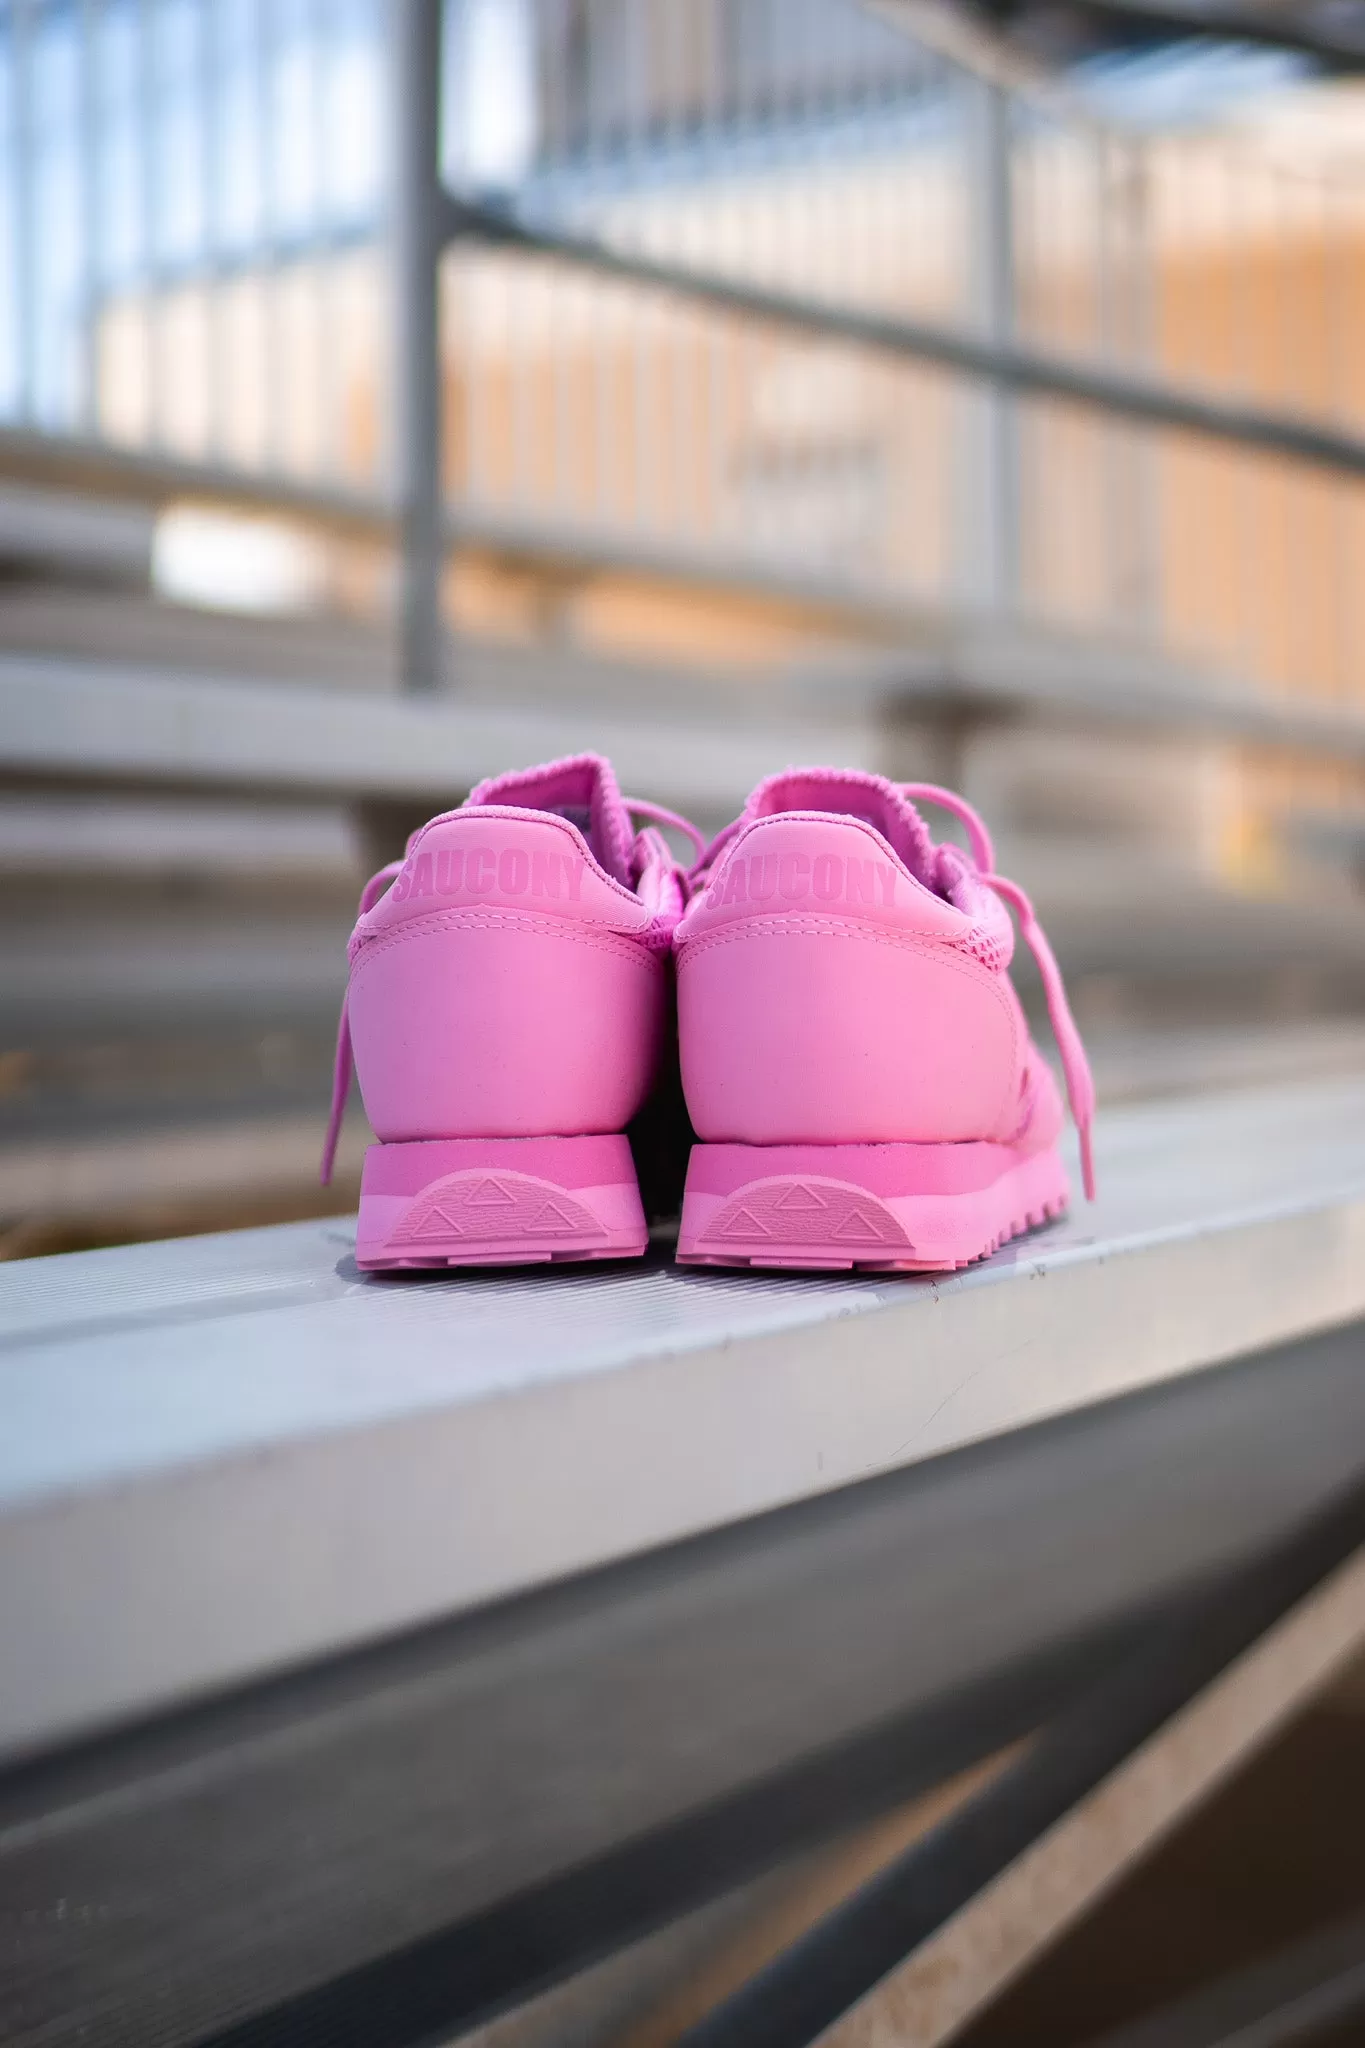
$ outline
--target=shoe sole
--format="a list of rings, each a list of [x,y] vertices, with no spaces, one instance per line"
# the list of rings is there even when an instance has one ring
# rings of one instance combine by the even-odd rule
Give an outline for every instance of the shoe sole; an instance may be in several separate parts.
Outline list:
[[[647,1247],[647,1230],[633,1161],[625,1135],[602,1136],[425,1140],[370,1146],[364,1164],[357,1237],[357,1264],[366,1271],[519,1265],[639,1257]]]
[[[1024,1156],[1006,1145],[984,1144],[776,1145],[697,1144],[691,1153],[677,1253],[679,1263],[804,1270],[955,1271],[985,1257],[1009,1240],[1064,1214],[1070,1201],[1066,1174],[1054,1147]]]

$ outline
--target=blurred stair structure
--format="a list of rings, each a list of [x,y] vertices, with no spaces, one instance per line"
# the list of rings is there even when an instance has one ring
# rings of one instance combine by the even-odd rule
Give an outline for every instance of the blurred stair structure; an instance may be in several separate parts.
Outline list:
[[[625,785],[720,826],[760,776],[786,761],[831,759],[965,787],[998,823],[1002,862],[1037,895],[1112,1095],[1263,1081],[1310,1068],[1365,1066],[1365,897],[1329,869],[1317,887],[1259,895],[1220,880],[1216,828],[1219,781],[1245,739],[1365,759],[1365,721],[1345,713],[1315,722],[1238,698],[1149,655],[1040,632],[926,618],[918,644],[808,662],[758,680],[609,659],[584,650],[461,642],[453,652],[458,685],[420,699],[398,693],[387,634],[349,622],[243,622],[157,602],[144,578],[104,579],[77,500],[49,499],[71,523],[53,521],[40,579],[14,549],[0,606],[0,870],[6,873],[0,1025],[0,1207],[12,1252],[316,1209],[313,1166],[353,902],[364,873],[397,850],[410,827],[506,764],[596,746],[612,754]],[[356,1115],[336,1200],[350,1201],[362,1143]],[[119,506],[105,530],[121,539],[133,523]]]
[[[1020,463],[1062,480],[1032,508],[1043,533],[1065,513],[1080,557],[1090,505],[1024,405],[1029,391],[1079,406],[1099,441],[1106,522],[1130,553],[1150,508],[1152,467],[1131,436],[1165,426],[1359,489],[1365,439],[1298,411],[1231,404],[1135,370],[1121,348],[1092,365],[1017,342],[1009,150],[1032,132],[998,87],[914,56],[906,93],[966,95],[970,291],[961,330],[793,293],[792,267],[716,270],[618,230],[642,192],[704,193],[716,150],[795,162],[814,102],[771,98],[759,140],[702,94],[683,158],[676,109],[641,103],[632,147],[620,155],[588,89],[576,140],[567,101],[552,100],[530,201],[495,212],[449,198],[429,161],[395,168],[404,288],[432,290],[442,245],[508,264],[594,290],[659,294],[709,375],[679,412],[684,359],[635,371],[637,492],[650,484],[649,406],[690,421],[739,511],[666,534],[594,518],[570,489],[581,420],[596,418],[597,497],[622,425],[607,403],[626,373],[605,348],[586,382],[566,355],[545,391],[452,385],[421,322],[401,318],[394,493],[175,454],[162,439],[104,432],[99,328],[84,420],[52,431],[30,410],[0,433],[0,1255],[319,1211],[313,1168],[358,884],[422,820],[498,769],[592,746],[612,755],[623,785],[720,827],[762,775],[793,760],[833,760],[963,788],[990,817],[1003,865],[1036,895],[1096,1052],[1102,1094],[1124,1097],[1365,1066],[1365,907],[1353,793],[1365,789],[1365,698],[1274,691],[1233,663],[1192,660],[1125,599],[1083,623],[1029,588],[1020,566]],[[967,524],[951,549],[972,575],[915,581],[886,547],[865,573],[858,522],[900,489],[842,376],[840,350],[916,374],[928,363],[966,373],[943,406],[964,475],[932,469],[929,428],[916,531]],[[262,615],[175,600],[163,568],[168,517],[189,505],[363,554],[363,598],[337,580]],[[893,104],[887,56],[915,47],[843,0],[822,0],[830,132]],[[554,443],[554,503],[501,501],[472,475],[506,413],[513,441]],[[773,333],[827,356],[778,363],[752,404],[753,447],[729,446],[742,350],[769,350]],[[440,35],[440,9],[423,1],[394,84],[433,110],[421,39]],[[333,1202],[349,1204],[364,1138],[355,1112]],[[856,421],[853,441],[812,439],[819,405]],[[1249,801],[1281,763],[1291,778],[1283,804]],[[777,511],[778,543],[754,553],[747,529]],[[489,622],[492,589],[517,592],[513,624]],[[462,435],[463,487],[449,487],[451,437]],[[726,317],[723,341],[685,321]]]

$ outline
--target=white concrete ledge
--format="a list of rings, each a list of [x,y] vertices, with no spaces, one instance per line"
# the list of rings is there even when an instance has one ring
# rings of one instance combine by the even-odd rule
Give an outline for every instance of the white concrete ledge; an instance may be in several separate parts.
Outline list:
[[[76,1732],[490,1601],[1365,1314],[1365,1082],[1341,1080],[1112,1113],[1101,1121],[1101,1202],[955,1279],[758,1277],[701,1270],[526,1270],[506,1276],[369,1282],[354,1271],[351,1229],[325,1222],[33,1261],[0,1272],[0,1750]]]

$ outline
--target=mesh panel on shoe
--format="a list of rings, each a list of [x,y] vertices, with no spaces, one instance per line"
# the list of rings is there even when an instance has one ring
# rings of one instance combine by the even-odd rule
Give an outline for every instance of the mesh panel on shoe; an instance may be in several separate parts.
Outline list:
[[[469,793],[468,806],[492,804],[544,810],[564,817],[583,831],[594,855],[606,872],[628,887],[632,886],[632,854],[635,835],[610,763],[602,756],[586,754],[484,780]]]

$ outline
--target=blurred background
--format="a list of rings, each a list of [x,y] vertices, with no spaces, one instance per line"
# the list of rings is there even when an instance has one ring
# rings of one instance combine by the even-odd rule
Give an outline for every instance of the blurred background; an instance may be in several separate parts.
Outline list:
[[[355,1108],[334,1189],[315,1185],[346,939],[363,877],[483,774],[595,745],[612,752],[624,787],[721,825],[760,775],[791,761],[835,760],[959,785],[997,826],[1001,862],[1039,901],[1109,1101],[1365,1064],[1365,7],[1073,0],[968,8],[923,0],[543,0],[311,0],[0,0],[0,1252],[8,1257],[350,1207],[365,1135]]]

